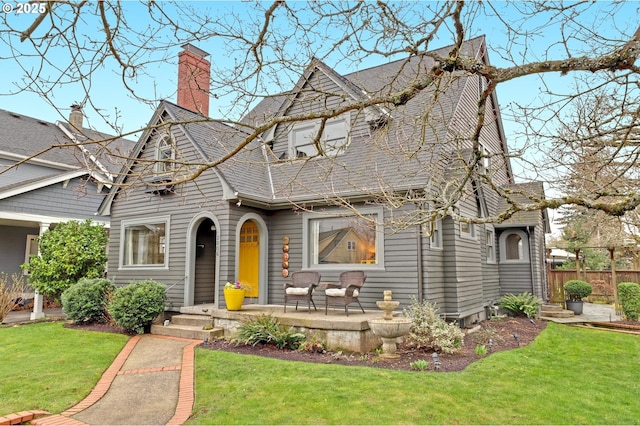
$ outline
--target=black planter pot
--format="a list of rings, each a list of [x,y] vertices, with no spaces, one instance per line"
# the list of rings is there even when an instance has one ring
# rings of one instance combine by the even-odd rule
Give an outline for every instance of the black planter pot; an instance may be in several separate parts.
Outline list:
[[[583,312],[583,301],[578,301],[566,300],[566,305],[567,309],[573,311],[575,315],[581,315]]]

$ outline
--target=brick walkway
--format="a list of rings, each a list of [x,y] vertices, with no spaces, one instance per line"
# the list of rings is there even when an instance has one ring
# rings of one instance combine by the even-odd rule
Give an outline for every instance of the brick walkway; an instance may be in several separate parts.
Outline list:
[[[183,423],[191,416],[194,400],[194,349],[201,341],[154,335],[137,335],[129,340],[88,396],[75,406],[55,416],[42,411],[25,411],[0,418],[0,425],[19,424],[29,421],[36,425],[138,424],[161,424],[178,425]]]

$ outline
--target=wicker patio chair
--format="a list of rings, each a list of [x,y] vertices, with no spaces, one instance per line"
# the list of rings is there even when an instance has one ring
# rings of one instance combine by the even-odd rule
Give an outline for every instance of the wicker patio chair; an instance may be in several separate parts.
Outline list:
[[[348,271],[340,273],[339,283],[330,283],[325,290],[325,315],[327,315],[328,305],[331,304],[344,304],[346,316],[349,316],[348,305],[356,301],[364,314],[365,312],[358,299],[361,289],[365,282],[366,278],[366,273],[362,271]]]
[[[317,312],[316,306],[313,300],[313,290],[319,285],[321,274],[313,271],[297,271],[290,274],[291,282],[284,283],[284,312],[286,312],[286,306],[288,301],[296,301],[296,311],[298,306],[298,301],[307,301],[309,312],[312,304]]]

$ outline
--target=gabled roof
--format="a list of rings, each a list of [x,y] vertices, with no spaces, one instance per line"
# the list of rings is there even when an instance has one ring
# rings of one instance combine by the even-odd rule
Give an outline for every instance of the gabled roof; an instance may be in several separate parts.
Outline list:
[[[545,195],[543,183],[538,181],[508,185],[505,189],[509,192],[509,197],[520,204],[529,204],[538,199],[544,199]],[[538,210],[526,211],[519,211],[515,213],[508,219],[499,224],[494,225],[498,228],[524,226],[534,226],[539,224],[539,218],[541,213],[543,215],[544,233],[550,233],[550,224],[547,211],[544,208],[542,211]],[[498,211],[502,212],[509,208],[509,204],[505,198],[501,198],[498,207]]]
[[[0,186],[0,200],[84,175],[90,175],[98,181],[105,182],[117,171],[121,168],[122,161],[117,156],[127,157],[133,142],[88,129],[82,129],[82,134],[73,133],[69,126],[60,122],[52,123],[0,109],[0,157],[16,164],[24,162],[44,167],[49,170],[40,177]],[[107,141],[99,143],[91,143],[94,141]],[[0,185],[3,179],[0,175]]]
[[[392,93],[425,76],[436,62],[430,55],[419,55],[348,74],[341,75],[318,59],[314,59],[291,91],[265,98],[241,120],[248,127],[230,126],[197,114],[166,101],[162,101],[150,122],[152,127],[164,119],[185,123],[178,126],[207,163],[222,159],[245,140],[254,128],[275,118],[286,121],[271,128],[250,142],[235,155],[213,169],[223,184],[226,199],[267,208],[289,207],[292,202],[321,203],[330,197],[368,198],[391,188],[402,190],[427,187],[435,167],[445,167],[451,147],[441,148],[441,141],[453,140],[458,130],[451,120],[457,113],[469,77],[459,74],[444,76],[441,86],[431,85],[401,105],[377,105],[366,108],[364,114],[367,120],[383,120],[386,124],[384,128],[361,134],[351,133],[349,148],[336,158],[318,158],[308,161],[277,161],[277,155],[264,146],[278,134],[286,134],[291,123],[286,122],[299,94],[306,90],[313,91],[313,82],[320,78],[330,82],[333,90],[355,103]],[[461,50],[462,54],[485,60],[484,36],[465,42]],[[387,149],[405,148],[416,154],[401,161],[388,157]],[[149,130],[140,139],[134,151],[133,158],[138,156],[152,134]],[[115,189],[100,209],[105,212],[115,195]],[[451,46],[434,51],[440,55],[447,56]],[[416,122],[416,117],[430,120]]]

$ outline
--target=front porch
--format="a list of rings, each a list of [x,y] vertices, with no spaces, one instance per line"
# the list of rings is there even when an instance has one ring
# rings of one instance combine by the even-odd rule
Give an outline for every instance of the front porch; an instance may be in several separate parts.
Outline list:
[[[309,312],[306,306],[295,309],[295,305],[288,305],[286,314],[282,305],[266,305],[250,304],[244,305],[240,311],[229,311],[225,309],[216,309],[212,303],[193,306],[180,308],[180,316],[199,316],[210,321],[210,325],[216,329],[223,330],[224,336],[229,337],[235,332],[241,321],[262,315],[270,315],[277,318],[282,326],[291,327],[307,336],[324,342],[329,350],[341,350],[360,353],[365,353],[376,349],[381,343],[380,338],[371,331],[368,324],[368,320],[382,317],[382,311],[368,311],[364,314],[358,309],[350,309],[349,316],[345,315],[344,309],[329,309],[326,316],[323,307],[318,306],[318,310]],[[152,332],[161,334],[163,326],[157,326]]]

